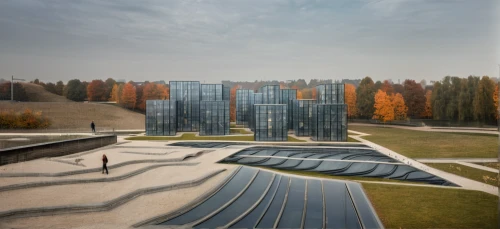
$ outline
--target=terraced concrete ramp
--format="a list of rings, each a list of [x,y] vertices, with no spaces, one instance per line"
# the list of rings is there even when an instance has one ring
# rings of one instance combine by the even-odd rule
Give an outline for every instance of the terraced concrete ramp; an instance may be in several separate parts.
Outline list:
[[[199,228],[332,228],[384,228],[359,184],[350,182],[332,181],[317,179],[305,179],[287,176],[249,167],[241,167],[228,177],[227,181],[204,196],[168,214],[133,225],[137,227],[152,224],[174,227]]]
[[[338,147],[321,148],[281,147],[255,146],[244,149],[224,159],[223,162],[243,164],[248,165],[269,167],[278,169],[320,172],[328,175],[373,177],[429,183],[430,184],[450,186],[457,186],[449,181],[406,164],[382,154],[371,148],[355,147],[344,148]]]

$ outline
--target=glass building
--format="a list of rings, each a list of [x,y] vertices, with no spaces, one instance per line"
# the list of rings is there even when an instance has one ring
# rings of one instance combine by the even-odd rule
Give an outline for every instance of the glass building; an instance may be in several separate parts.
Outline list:
[[[288,118],[288,129],[291,130],[294,128],[293,125],[293,112],[294,104],[297,99],[297,90],[295,89],[280,89],[281,96],[280,99],[280,104],[287,104],[288,106],[288,112],[287,110]]]
[[[251,106],[250,107],[249,127],[253,132],[255,129],[255,105],[253,104],[262,104],[263,102],[263,94],[261,93],[254,93],[254,98],[252,102],[253,102]]]
[[[243,125],[244,127],[248,127],[251,114],[250,112],[250,108],[253,104],[254,95],[254,91],[252,90],[243,89],[239,89],[237,90],[236,91],[236,124],[239,125]]]
[[[168,100],[146,100],[146,135],[149,136],[172,136],[176,135],[176,102]]]
[[[259,90],[259,92],[263,94],[263,104],[280,104],[281,98],[280,86],[278,85],[265,85],[267,86],[262,86]]]
[[[313,105],[316,104],[316,100],[308,99],[301,99],[295,101],[293,105],[294,105],[293,112],[293,125],[294,125],[293,129],[296,136],[311,136],[312,123],[313,109]]]
[[[230,101],[230,95],[231,87],[224,85],[223,86],[223,92],[222,96],[223,94],[222,98],[223,96],[222,100],[225,100]]]
[[[344,104],[345,99],[344,101],[345,94],[344,96],[345,89],[344,84],[321,84],[317,86],[316,87],[317,91],[316,95],[316,99],[318,104]]]
[[[200,105],[200,135],[230,135],[230,128],[229,101],[202,101]]]
[[[312,126],[312,133],[311,133],[313,141],[347,141],[347,104],[317,104],[313,105]]]
[[[221,84],[201,84],[201,101],[222,101],[223,95],[223,85]]]
[[[182,132],[194,132],[199,131],[200,109],[200,100],[201,98],[200,93],[201,89],[199,81],[170,81],[170,101],[177,101],[177,131]]]
[[[255,125],[254,137],[255,141],[288,141],[287,115],[287,105],[281,104],[254,104],[255,114]]]

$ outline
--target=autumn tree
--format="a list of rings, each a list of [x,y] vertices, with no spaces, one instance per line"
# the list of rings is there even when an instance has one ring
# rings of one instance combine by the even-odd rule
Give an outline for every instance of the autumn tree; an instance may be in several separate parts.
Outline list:
[[[432,102],[431,104],[432,91],[430,90],[429,89],[426,93],[425,97],[426,99],[425,107],[424,111],[421,115],[422,117],[427,118],[432,118]]]
[[[397,120],[405,120],[407,116],[408,107],[406,105],[403,96],[399,93],[397,93],[392,95],[387,95],[390,97],[394,111],[394,119]]]
[[[93,80],[87,87],[87,94],[89,101],[106,101],[106,93],[107,89],[106,88],[106,84],[101,80]]]
[[[105,82],[106,86],[106,98],[104,99],[109,100],[110,100],[112,91],[113,88],[116,83],[117,82],[113,79],[111,78],[107,78]]]
[[[382,84],[380,89],[385,92],[389,95],[392,95],[394,92],[394,90],[391,84],[388,80],[384,80],[384,82]]]
[[[54,94],[57,94],[56,89],[56,85],[53,83],[49,82],[43,85],[43,86],[45,89],[47,91]]]
[[[110,94],[110,98],[109,101],[114,101],[118,103],[119,103],[119,86],[115,83]]]
[[[403,95],[404,91],[404,86],[400,84],[394,84],[392,85],[393,91],[393,93],[399,93]]]
[[[370,118],[373,116],[374,108],[374,102],[375,104],[374,97],[376,92],[373,80],[369,77],[367,76],[361,81],[359,86],[356,90],[356,102],[357,112],[360,117],[366,118]]]
[[[348,117],[351,118],[355,117],[357,112],[356,103],[356,90],[354,85],[350,84],[345,84],[345,101],[347,105],[348,109]]]
[[[371,118],[381,121],[385,123],[385,122],[394,120],[394,107],[390,97],[386,93],[381,90],[378,90],[374,97],[374,108],[373,117]]]
[[[142,96],[141,101],[139,105],[139,109],[144,110],[145,110],[146,106],[146,101],[149,100],[163,100],[167,98],[167,90],[165,86],[165,85],[158,84],[154,83],[147,83],[143,88]]]
[[[311,99],[316,99],[317,101],[317,91],[316,87],[315,87],[311,89]]]
[[[136,104],[136,91],[132,83],[130,82],[124,85],[123,90],[120,97],[120,104],[126,108],[130,109],[134,109]]]
[[[232,87],[230,91],[230,121],[234,122],[235,120],[236,122],[236,90],[240,88],[240,86],[238,85],[236,85]]]
[[[292,86],[291,89],[296,89],[297,91],[297,99],[303,99],[303,94],[301,90],[296,86]]]
[[[413,80],[405,80],[404,83],[404,91],[403,95],[406,106],[407,105],[408,109],[408,113],[407,115],[411,117],[416,118],[420,117],[420,115],[425,109],[425,93],[423,89],[420,84],[417,83]]]

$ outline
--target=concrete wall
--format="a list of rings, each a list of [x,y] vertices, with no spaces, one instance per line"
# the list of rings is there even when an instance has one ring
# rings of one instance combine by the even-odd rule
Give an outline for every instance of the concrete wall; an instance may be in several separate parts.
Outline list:
[[[43,143],[4,149],[0,149],[0,165],[32,160],[45,157],[57,157],[80,152],[90,150],[112,144],[117,142],[117,135],[103,135],[101,136],[96,136],[85,138]]]

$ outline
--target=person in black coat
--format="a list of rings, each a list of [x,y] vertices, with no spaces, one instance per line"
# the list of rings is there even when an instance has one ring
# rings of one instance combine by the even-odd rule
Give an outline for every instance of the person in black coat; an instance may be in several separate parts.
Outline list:
[[[102,173],[103,175],[105,170],[107,175],[108,173],[107,165],[108,161],[108,160],[105,154],[103,154],[102,160],[103,164],[103,168]]]
[[[92,132],[95,133],[95,124],[93,120],[92,120],[91,124],[90,124]]]

